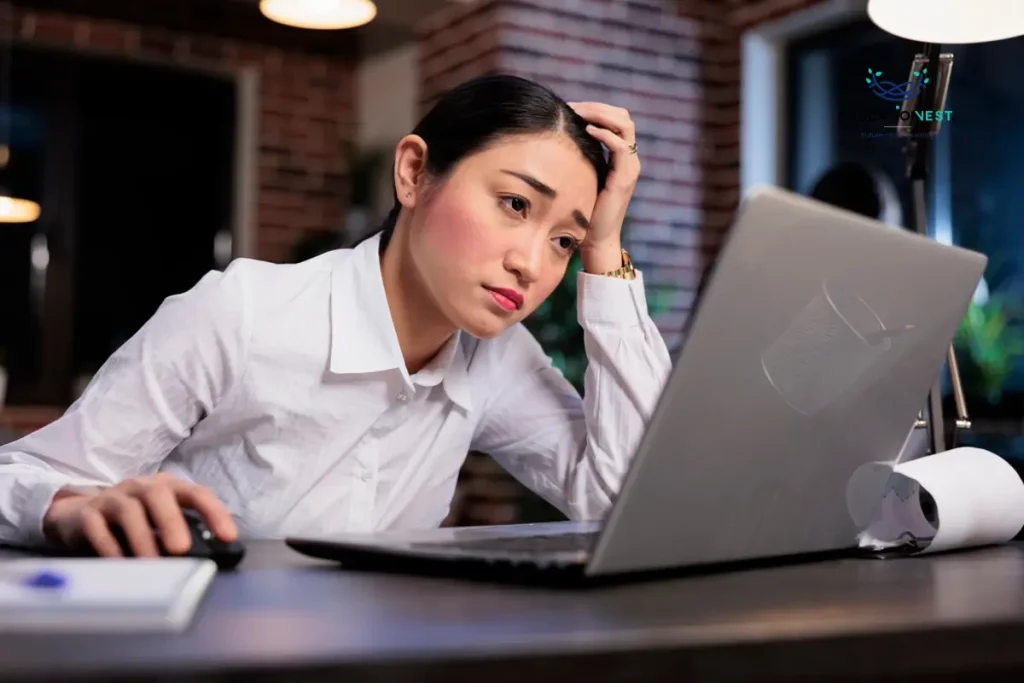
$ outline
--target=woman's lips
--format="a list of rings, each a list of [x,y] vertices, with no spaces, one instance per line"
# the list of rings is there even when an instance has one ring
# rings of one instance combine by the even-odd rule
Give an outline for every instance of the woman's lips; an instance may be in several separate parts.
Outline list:
[[[485,287],[491,294],[493,299],[504,309],[511,312],[520,309],[523,303],[523,297],[520,293],[513,290],[502,288],[495,288]]]

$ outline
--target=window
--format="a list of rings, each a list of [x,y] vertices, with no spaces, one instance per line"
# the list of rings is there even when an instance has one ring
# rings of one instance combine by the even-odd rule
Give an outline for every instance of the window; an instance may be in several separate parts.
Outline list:
[[[895,137],[882,137],[895,131],[884,126],[898,124],[898,113],[894,104],[871,96],[864,79],[868,67],[906,76],[916,50],[916,45],[887,34],[865,20],[791,43],[788,50],[787,69],[789,92],[787,131],[788,145],[786,183],[789,188],[807,194],[814,183],[826,170],[842,162],[859,162],[875,168],[894,181],[899,195],[903,216],[910,217],[911,195],[905,177],[905,158],[902,152],[902,141]]]

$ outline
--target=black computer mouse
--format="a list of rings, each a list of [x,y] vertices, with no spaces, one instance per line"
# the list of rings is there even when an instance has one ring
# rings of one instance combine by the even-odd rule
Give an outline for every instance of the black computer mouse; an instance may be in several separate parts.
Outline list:
[[[219,539],[209,528],[199,512],[189,507],[182,510],[191,538],[191,545],[182,556],[213,559],[219,570],[232,570],[239,564],[245,555],[245,547],[240,541],[226,542]],[[130,557],[134,554],[130,544],[120,527],[114,525],[111,530],[126,557]],[[153,531],[161,556],[172,556],[165,549],[160,539],[160,532],[155,527]]]

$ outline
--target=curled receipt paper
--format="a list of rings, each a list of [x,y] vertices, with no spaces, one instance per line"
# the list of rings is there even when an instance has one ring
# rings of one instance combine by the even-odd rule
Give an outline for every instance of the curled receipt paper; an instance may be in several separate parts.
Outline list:
[[[961,447],[892,466],[878,463],[873,471],[864,469],[852,479],[848,499],[851,513],[863,529],[858,540],[862,549],[892,552],[913,555],[1009,542],[1024,528],[1024,483],[1012,466],[999,456],[984,449]],[[857,493],[879,481],[878,476],[886,476],[885,493],[880,503],[876,497],[869,513],[861,503],[866,499]]]

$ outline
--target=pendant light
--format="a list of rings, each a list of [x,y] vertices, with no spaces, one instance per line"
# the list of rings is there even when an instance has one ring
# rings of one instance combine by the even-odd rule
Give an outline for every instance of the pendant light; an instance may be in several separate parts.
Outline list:
[[[377,12],[375,4],[370,0],[260,0],[260,10],[268,18],[279,23],[299,28],[324,30],[352,28],[366,24],[373,20]]]
[[[4,13],[0,19],[7,28],[0,51],[3,56],[3,63],[0,72],[0,223],[29,223],[38,219],[41,212],[39,204],[30,200],[14,196],[8,186],[9,167],[11,156],[10,139],[13,117],[10,86],[12,76],[11,63],[13,56],[13,11],[10,2],[2,2],[0,6]]]
[[[905,39],[942,45],[980,43],[1013,38],[1024,34],[1024,3],[1019,0],[868,0],[867,13],[872,22],[886,32]]]

